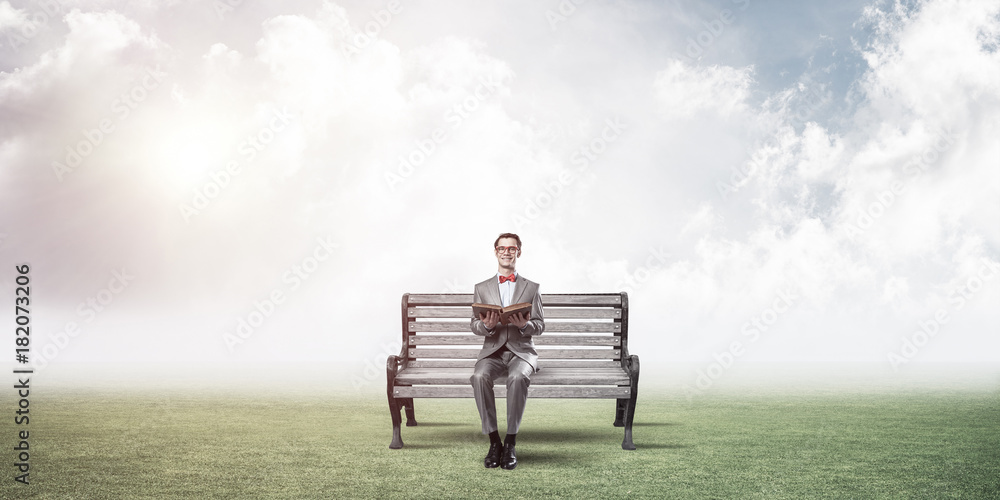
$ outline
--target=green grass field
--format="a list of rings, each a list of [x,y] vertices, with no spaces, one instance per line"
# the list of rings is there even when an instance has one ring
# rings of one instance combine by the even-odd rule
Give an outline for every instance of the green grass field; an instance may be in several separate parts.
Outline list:
[[[613,400],[530,400],[518,441],[519,465],[515,471],[485,470],[481,463],[487,447],[472,400],[417,400],[418,427],[403,427],[404,450],[388,450],[391,432],[386,402],[373,396],[287,397],[237,394],[192,396],[180,393],[38,392],[31,403],[31,486],[15,484],[11,446],[16,430],[10,417],[0,427],[6,456],[1,498],[740,498],[1000,498],[1000,395],[995,391],[921,391],[856,394],[815,392],[810,394],[751,392],[705,395],[690,401],[679,395],[648,390],[639,399],[634,435],[638,451],[621,450],[622,430],[613,426]]]

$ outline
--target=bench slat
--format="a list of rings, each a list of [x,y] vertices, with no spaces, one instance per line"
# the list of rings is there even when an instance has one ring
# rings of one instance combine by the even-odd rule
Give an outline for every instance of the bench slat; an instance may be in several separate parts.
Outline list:
[[[603,308],[563,308],[544,305],[543,312],[546,320],[553,319],[621,319],[621,309]],[[441,318],[472,319],[472,307],[417,307],[411,306],[407,308],[407,317],[416,318]]]
[[[554,358],[571,359],[619,359],[622,352],[618,349],[536,349],[540,359]],[[410,358],[432,358],[461,359],[465,358],[476,359],[481,349],[449,349],[415,348],[411,347],[408,351]]]
[[[621,294],[540,294],[543,305],[550,306],[621,306]],[[408,306],[418,305],[461,306],[467,306],[473,302],[473,294],[410,294],[408,298]]]
[[[614,387],[610,386],[598,387],[574,386],[531,386],[528,390],[528,398],[580,398],[587,399],[598,398],[613,399],[630,397],[630,387]],[[466,386],[435,387],[427,386],[398,386],[393,388],[393,397],[398,398],[473,398],[472,385]],[[506,398],[506,386],[498,386],[494,388],[496,398]]]
[[[544,306],[622,306],[621,294],[541,294],[541,299]]]
[[[537,346],[547,345],[568,346],[621,346],[621,337],[610,335],[599,336],[571,335],[552,335],[544,334],[533,338],[533,343]],[[471,334],[467,335],[431,335],[423,334],[409,336],[409,345],[482,345],[483,337]]]
[[[548,367],[532,375],[531,380],[531,385],[628,385],[630,381],[629,377],[622,368],[587,369],[583,368],[554,368]],[[410,368],[402,371],[398,374],[396,380],[401,385],[469,385],[473,369],[465,368]],[[497,386],[506,385],[506,376],[502,376],[495,380]]]
[[[473,293],[467,294],[410,294],[407,300],[407,305],[438,305],[442,306],[446,305],[463,306],[467,306],[473,303]]]
[[[612,360],[585,360],[581,359],[573,360],[567,360],[549,359],[539,364],[544,369],[551,367],[568,367],[591,368],[608,368],[621,367],[621,362]],[[404,365],[408,368],[473,368],[477,359],[456,359],[436,360],[418,359],[409,361]]]
[[[606,332],[621,333],[621,323],[602,322],[598,323],[576,322],[547,322],[545,326],[545,332],[568,333],[576,332],[583,333],[599,333]],[[450,332],[461,333],[470,331],[470,326],[468,322],[419,321],[410,321],[408,324],[409,332]]]

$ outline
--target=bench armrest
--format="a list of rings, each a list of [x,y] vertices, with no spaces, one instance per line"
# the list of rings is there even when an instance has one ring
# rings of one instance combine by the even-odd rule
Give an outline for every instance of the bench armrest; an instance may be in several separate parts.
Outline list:
[[[622,365],[625,370],[631,375],[629,376],[637,377],[639,370],[639,357],[636,355],[631,355],[626,357],[623,356],[623,361]]]
[[[388,355],[386,362],[386,368],[390,381],[394,379],[399,370],[405,362],[405,357],[393,355]]]

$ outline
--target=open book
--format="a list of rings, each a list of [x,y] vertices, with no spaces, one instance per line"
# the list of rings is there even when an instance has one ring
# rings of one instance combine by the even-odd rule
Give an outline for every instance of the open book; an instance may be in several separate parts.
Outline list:
[[[494,311],[500,313],[500,323],[505,325],[509,323],[509,319],[512,315],[524,312],[531,314],[532,303],[523,302],[504,307],[497,305],[477,303],[472,304],[473,314],[479,319],[480,314],[484,314],[490,311]]]

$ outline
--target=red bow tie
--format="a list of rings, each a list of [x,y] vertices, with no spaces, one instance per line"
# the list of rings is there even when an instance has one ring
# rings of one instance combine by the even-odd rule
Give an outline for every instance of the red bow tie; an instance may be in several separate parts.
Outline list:
[[[499,276],[499,283],[503,283],[507,281],[515,282],[516,280],[516,274],[512,274],[508,276]]]

